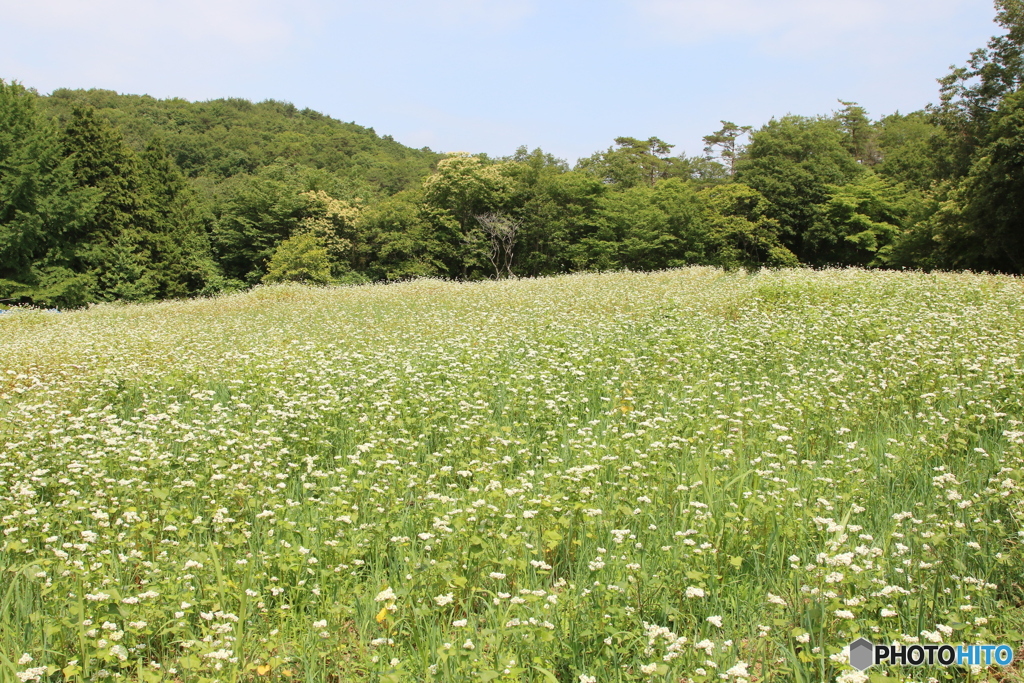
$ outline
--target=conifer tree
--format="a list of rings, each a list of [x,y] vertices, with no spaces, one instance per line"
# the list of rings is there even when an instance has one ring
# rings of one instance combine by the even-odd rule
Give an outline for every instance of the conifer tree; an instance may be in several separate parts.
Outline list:
[[[85,224],[95,207],[97,193],[81,187],[75,182],[71,166],[63,155],[58,135],[53,125],[41,117],[36,106],[36,95],[18,84],[0,81],[0,297],[16,302],[58,306],[78,306],[88,299],[88,283],[74,269],[68,257],[67,239]]]
[[[158,280],[158,295],[162,298],[182,297],[202,291],[216,279],[216,268],[213,261],[203,209],[198,196],[157,138],[149,143],[141,156],[144,199],[149,208],[152,219],[151,238],[151,255]]]
[[[152,299],[159,294],[159,278],[153,267],[152,251],[154,217],[144,201],[140,163],[137,155],[125,143],[119,132],[97,116],[92,108],[76,107],[63,136],[64,153],[69,157],[76,182],[82,187],[94,189],[98,194],[98,202],[91,220],[70,239],[69,249],[73,250],[72,267],[76,272],[87,274],[94,283],[93,298],[102,300],[123,299],[137,301]]]

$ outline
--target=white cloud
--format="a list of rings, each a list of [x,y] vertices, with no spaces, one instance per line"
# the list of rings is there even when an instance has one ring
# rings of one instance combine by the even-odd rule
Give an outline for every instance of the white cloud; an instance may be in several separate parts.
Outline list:
[[[976,4],[977,0],[733,0],[726,2],[702,0],[630,0],[640,16],[653,23],[659,35],[683,43],[717,42],[723,40],[752,40],[762,48],[773,52],[805,53],[834,45],[836,40],[860,36],[873,43],[880,34],[890,35],[894,29],[905,31],[909,25],[923,28],[932,23],[941,22],[959,10]]]

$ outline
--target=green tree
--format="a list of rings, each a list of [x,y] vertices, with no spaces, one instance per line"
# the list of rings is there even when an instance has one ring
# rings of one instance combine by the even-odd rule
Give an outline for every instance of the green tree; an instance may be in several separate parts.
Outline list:
[[[879,123],[877,142],[881,160],[874,168],[876,172],[894,183],[903,183],[907,188],[926,191],[937,181],[950,175],[950,163],[943,153],[948,146],[945,129],[938,125],[924,112],[915,112],[905,115],[897,113],[883,118]]]
[[[449,242],[447,265],[448,272],[463,279],[485,276],[489,271],[489,242],[476,216],[504,209],[513,193],[513,182],[508,172],[509,162],[494,163],[484,158],[456,152],[439,162],[436,171],[423,182],[423,201],[431,210],[426,214],[434,225],[436,234]]]
[[[958,258],[954,261],[958,266],[1022,274],[1024,270],[1024,161],[1024,92],[1017,92],[1005,98],[992,119],[986,140],[981,147],[962,188],[963,222],[962,238],[954,241]]]
[[[142,191],[152,216],[151,240],[151,254],[153,265],[157,272],[158,288],[157,296],[161,298],[182,297],[206,291],[216,283],[219,276],[213,260],[208,234],[208,224],[213,220],[204,209],[200,198],[158,140],[152,140],[142,154]]]
[[[749,135],[753,128],[752,126],[740,126],[729,121],[721,120],[722,128],[715,132],[702,138],[706,145],[704,149],[708,161],[719,159],[721,164],[728,169],[729,176],[735,174],[735,163],[743,151],[743,147],[739,142],[741,138]]]
[[[777,221],[769,216],[771,208],[764,196],[754,189],[741,183],[733,182],[705,188],[697,194],[703,205],[703,215],[701,226],[705,242],[705,263],[729,269],[744,268],[748,270],[755,270],[761,267],[793,267],[799,263],[795,255],[783,245],[779,237],[780,227]]]
[[[308,214],[309,202],[301,193],[312,189],[300,169],[283,163],[262,168],[257,175],[235,177],[220,188],[221,196],[215,200],[219,205],[219,211],[212,235],[214,250],[225,276],[249,284],[258,283],[266,271],[267,264],[280,243],[297,232]]]
[[[78,186],[74,179],[72,166],[64,156],[58,132],[38,111],[36,95],[19,84],[0,81],[0,297],[40,305],[67,307],[81,305],[88,300],[86,278],[73,269],[73,250],[68,243],[68,238],[83,230],[94,209],[98,197],[96,192]]]
[[[136,301],[149,300],[158,295],[160,287],[159,276],[153,264],[153,215],[145,201],[139,157],[125,144],[121,135],[90,108],[75,108],[63,135],[64,153],[69,159],[76,183],[81,187],[95,190],[98,200],[89,221],[75,234],[65,235],[66,246],[72,253],[70,260],[72,270],[91,278],[91,291],[85,294],[88,300],[122,299]]]
[[[656,182],[671,175],[673,160],[668,156],[673,146],[655,137],[644,140],[628,137],[617,137],[614,146],[606,151],[578,161],[575,170],[591,174],[604,182],[626,188],[642,184],[653,187]]]
[[[819,223],[822,208],[832,194],[834,186],[845,184],[864,171],[847,150],[843,133],[835,119],[787,116],[780,119],[774,119],[753,134],[745,156],[737,165],[737,179],[760,192],[771,205],[771,217],[779,222],[781,239],[785,247],[798,256],[801,262],[816,265],[834,264],[836,255],[827,250],[822,251],[825,243],[810,236],[811,231]]]
[[[450,234],[436,234],[436,211],[423,203],[423,190],[408,190],[378,202],[360,213],[358,224],[365,241],[359,246],[364,271],[371,279],[392,281],[418,277],[452,276],[446,264],[457,262]]]
[[[706,262],[706,248],[700,228],[701,203],[694,189],[687,183],[679,179],[666,179],[651,187],[642,184],[607,194],[603,197],[599,210],[598,230],[592,235],[581,240],[578,248],[585,252],[589,269],[600,270],[627,268],[637,270],[653,270]]]
[[[307,203],[304,217],[300,221],[297,231],[312,233],[327,249],[333,277],[343,277],[364,265],[359,260],[359,244],[363,241],[359,228],[359,220],[363,207],[360,201],[352,202],[336,199],[323,190],[312,190],[300,193]]]
[[[807,241],[813,245],[817,254],[829,254],[836,265],[878,266],[886,263],[886,255],[900,235],[906,220],[911,213],[907,194],[904,188],[891,184],[875,173],[866,172],[847,184],[833,187],[827,202],[822,207],[818,221],[807,234]]]
[[[865,109],[856,103],[839,100],[843,108],[835,113],[835,119],[839,122],[841,131],[845,139],[845,145],[850,155],[857,161],[866,166],[873,166],[881,161],[881,151],[878,144],[878,131],[869,118]]]
[[[599,215],[603,200],[610,192],[610,187],[590,174],[574,171],[564,173],[555,171],[540,175],[535,183],[518,188],[514,214],[522,220],[516,258],[517,272],[522,275],[538,276],[586,269],[591,267],[589,254],[580,245],[599,231]]]
[[[307,232],[298,234],[283,241],[274,252],[268,265],[268,271],[261,279],[266,283],[295,282],[321,285],[329,283],[331,279],[331,265],[326,247],[313,234]]]

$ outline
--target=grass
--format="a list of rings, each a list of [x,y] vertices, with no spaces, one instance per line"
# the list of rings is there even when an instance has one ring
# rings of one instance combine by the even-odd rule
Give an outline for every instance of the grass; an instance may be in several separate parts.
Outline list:
[[[18,312],[0,316],[0,680],[301,681],[866,681],[845,662],[843,647],[861,635],[877,643],[1020,643],[1023,611],[1024,287],[1020,279],[985,275],[795,270],[746,275],[696,268],[649,274],[625,273],[469,284],[423,280],[397,285],[323,289],[277,286],[211,300],[133,306],[105,305],[73,313]],[[1012,668],[871,668],[872,680],[1021,680]]]

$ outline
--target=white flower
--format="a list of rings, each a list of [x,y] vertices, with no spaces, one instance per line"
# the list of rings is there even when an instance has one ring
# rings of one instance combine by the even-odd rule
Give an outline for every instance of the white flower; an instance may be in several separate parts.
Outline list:
[[[432,599],[437,603],[438,606],[444,606],[453,602],[454,598],[452,593],[436,596]]]
[[[453,620],[452,626],[456,628],[461,628],[467,626],[469,620],[465,619],[461,619],[457,620]]]
[[[713,652],[715,646],[714,642],[707,639],[706,639],[694,644],[694,648],[700,650],[704,650],[708,656],[711,656]]]
[[[375,602],[385,602],[397,600],[397,597],[391,588],[388,587],[376,595]]]
[[[701,598],[705,597],[705,591],[701,588],[692,586],[688,586],[685,591],[685,596],[688,598]]]
[[[585,674],[581,674],[579,677],[579,683],[597,683],[597,678],[594,676],[589,676]]]
[[[319,620],[312,623],[313,628],[319,629],[326,628],[327,624],[327,620]]]
[[[728,675],[737,678],[746,678],[750,676],[747,669],[748,664],[742,661],[737,661],[736,664],[725,672]]]
[[[869,677],[863,672],[852,669],[848,669],[839,675],[836,679],[836,683],[868,683]]]
[[[641,665],[640,668],[643,674],[650,675],[655,673],[657,669],[657,663],[649,663],[651,664]]]
[[[40,681],[42,676],[46,673],[47,667],[42,666],[40,667],[30,668],[17,673],[16,675],[21,682],[31,681]]]
[[[503,580],[506,578],[506,574],[499,572],[491,572],[488,576],[492,579],[499,580]]]
[[[466,650],[474,650],[475,646],[471,639],[467,638],[462,647]]]
[[[722,626],[722,618],[720,615],[708,616],[706,621],[719,628],[723,627]]]
[[[767,602],[771,604],[775,604],[785,606],[787,601],[781,597],[775,595],[771,593],[767,593]]]
[[[31,655],[27,653],[23,653],[23,654],[18,661],[18,665],[24,665],[29,663],[33,661],[33,659]]]
[[[880,611],[880,616],[883,618],[889,618],[897,616],[897,612],[891,609],[887,608],[882,608]]]
[[[838,617],[844,619],[853,619],[856,617],[852,611],[843,609],[836,609],[834,613]]]

